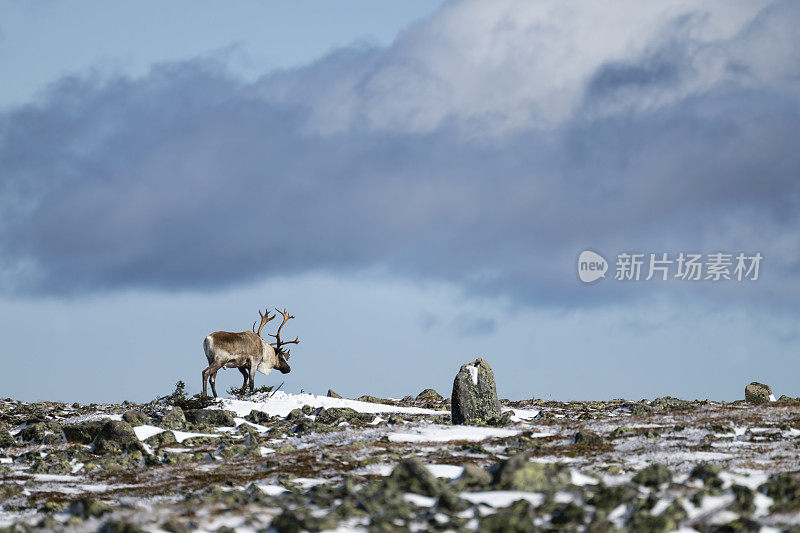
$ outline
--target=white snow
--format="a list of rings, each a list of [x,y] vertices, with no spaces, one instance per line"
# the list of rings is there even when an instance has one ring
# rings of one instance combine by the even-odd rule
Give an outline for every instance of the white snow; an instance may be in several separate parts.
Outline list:
[[[219,402],[223,409],[234,411],[238,417],[244,417],[254,410],[265,412],[271,416],[278,416],[285,417],[294,409],[309,405],[313,408],[349,407],[359,412],[366,413],[376,413],[393,412],[413,414],[428,414],[439,415],[447,412],[421,408],[396,406],[320,396],[312,394],[294,394],[278,391],[271,397],[264,397],[263,401],[247,401],[224,398]]]
[[[459,495],[461,498],[476,504],[483,504],[498,508],[506,507],[519,500],[526,500],[536,506],[540,505],[545,501],[545,496],[541,493],[517,491],[487,491],[483,492],[463,492]]]
[[[470,374],[473,384],[477,386],[478,382],[478,367],[473,365],[468,365],[467,368]]]
[[[511,420],[515,422],[533,419],[540,414],[540,410],[530,409],[522,409],[502,408],[502,412],[511,412],[512,414]]]
[[[772,402],[776,402],[777,400],[774,394],[770,394],[769,397],[769,401]]]
[[[155,426],[147,425],[142,425],[133,427],[134,432],[139,440],[143,441],[166,430]]]
[[[458,478],[465,471],[463,466],[440,464],[432,464],[425,467],[436,477],[453,479]]]
[[[0,458],[0,464],[9,464],[13,462],[13,461],[11,458],[7,457],[4,457]]]
[[[413,493],[406,493],[402,496],[405,500],[419,507],[431,507],[436,503],[436,499],[432,497],[428,497],[421,495]]]
[[[389,440],[393,442],[442,442],[463,440],[470,441],[479,441],[490,438],[507,437],[517,435],[521,431],[512,429],[485,427],[461,426],[448,426],[431,424],[431,425],[418,427],[401,432],[395,432],[388,435]]]
[[[275,449],[267,447],[260,447],[260,455],[263,456],[270,454],[275,452]]]
[[[279,485],[275,485],[257,484],[256,486],[263,492],[267,495],[273,496],[278,495],[282,493],[287,492],[287,489]]]
[[[570,471],[571,477],[571,482],[573,485],[580,486],[599,484],[599,480],[593,477],[587,475],[575,470]]]
[[[426,465],[426,467],[435,477],[454,479],[460,476],[463,472],[464,468],[461,466],[437,464]],[[389,476],[396,465],[388,464],[372,464],[364,467],[353,470],[352,473],[359,475],[374,475]]]
[[[204,437],[219,438],[221,435],[215,434],[196,433],[177,431],[173,430],[173,433],[177,442],[180,443],[187,439],[197,437]]]

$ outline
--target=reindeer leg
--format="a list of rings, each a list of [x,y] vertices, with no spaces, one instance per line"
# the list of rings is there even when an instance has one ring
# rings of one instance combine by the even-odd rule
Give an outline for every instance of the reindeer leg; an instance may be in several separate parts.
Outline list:
[[[238,367],[238,370],[242,373],[244,380],[243,379],[243,384],[241,390],[241,394],[244,394],[246,389],[248,378],[248,371],[247,367]]]
[[[254,391],[254,384],[255,364],[251,362],[249,370],[249,383],[250,393],[252,394]]]
[[[220,361],[216,361],[207,367],[203,372],[203,395],[206,396],[206,377],[211,385],[212,392],[215,398],[217,397],[215,386],[215,380],[218,370],[224,366],[224,363],[218,362]]]

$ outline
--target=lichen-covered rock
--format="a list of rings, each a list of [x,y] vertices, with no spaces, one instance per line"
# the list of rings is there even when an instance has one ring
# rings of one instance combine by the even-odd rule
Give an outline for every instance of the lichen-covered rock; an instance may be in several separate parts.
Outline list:
[[[89,498],[82,498],[72,502],[69,507],[70,514],[84,518],[98,517],[110,512],[114,509],[112,506],[95,499]]]
[[[68,442],[83,444],[89,444],[94,441],[97,436],[106,422],[106,420],[91,420],[76,424],[68,424],[63,426],[63,431]]]
[[[796,472],[784,472],[771,475],[766,483],[759,487],[759,491],[765,494],[774,500],[772,510],[778,512],[790,512],[800,510],[800,473]]]
[[[696,465],[690,474],[690,478],[694,479],[698,479],[702,481],[705,487],[713,490],[717,490],[722,488],[724,484],[719,475],[721,471],[719,467],[702,462]]]
[[[534,525],[536,513],[531,503],[525,500],[518,500],[506,508],[500,509],[495,513],[483,517],[479,522],[478,531],[481,533],[522,533],[535,532],[540,529]]]
[[[602,444],[604,442],[603,438],[593,431],[584,429],[585,430],[580,430],[573,436],[575,444],[581,444],[589,446]]]
[[[374,419],[376,415],[371,413],[360,413],[351,408],[334,408],[322,409],[317,415],[315,421],[322,424],[333,425],[343,421],[354,422],[352,421],[370,422]],[[299,416],[303,417],[302,409],[297,411],[300,411]]]
[[[670,410],[687,409],[698,407],[698,403],[679,399],[673,397],[667,396],[657,398],[650,403],[650,408],[656,411]]]
[[[775,401],[775,398],[771,389],[768,385],[756,382],[752,382],[745,387],[745,398],[746,402],[753,405],[757,405],[771,401]]]
[[[180,407],[174,407],[164,415],[161,421],[160,426],[166,429],[173,429],[180,430],[186,428],[186,420],[184,412]]]
[[[143,412],[139,410],[129,410],[123,414],[123,420],[127,422],[133,426],[137,426],[142,425],[151,424],[150,418]]]
[[[607,486],[603,484],[598,485],[595,492],[589,500],[589,503],[593,505],[600,511],[608,512],[622,504],[626,504],[632,501],[638,497],[639,491],[638,487],[633,484],[627,483],[613,486]]]
[[[262,425],[266,425],[271,423],[273,417],[266,413],[262,411],[256,410],[252,410],[249,414],[244,417],[247,420],[254,423]]]
[[[176,439],[173,432],[169,430],[158,433],[144,440],[145,443],[152,447],[157,448],[166,445],[178,443]]]
[[[472,463],[468,463],[464,465],[464,469],[460,477],[456,480],[455,485],[458,490],[483,490],[492,484],[492,475],[484,469]]]
[[[429,388],[419,393],[416,397],[416,401],[435,402],[441,402],[445,400],[435,389]]]
[[[462,365],[454,380],[452,393],[451,414],[452,424],[485,425],[495,423],[501,419],[501,407],[497,395],[493,371],[487,362],[480,357],[471,363]]]
[[[517,490],[533,492],[554,492],[568,487],[571,482],[571,477],[568,469],[560,464],[538,463],[532,463],[525,454],[518,454],[497,465],[492,482],[496,490]]]
[[[38,444],[54,444],[67,441],[62,428],[57,422],[49,421],[47,422],[40,422],[34,423],[24,428],[19,435],[23,441]]]
[[[111,453],[119,453],[129,451],[145,451],[135,434],[131,425],[124,421],[110,420],[105,423],[97,437],[94,444],[94,453],[101,455]]]
[[[412,457],[401,460],[386,481],[397,489],[402,492],[412,492],[426,496],[438,496],[447,490],[444,483],[437,478],[415,457]]]
[[[336,398],[340,399],[343,397],[331,389],[329,389],[327,393],[327,397]]]
[[[187,414],[190,421],[195,424],[219,427],[234,427],[236,424],[234,420],[234,413],[230,411],[215,409],[199,409],[189,411]]]
[[[0,427],[0,448],[10,447],[15,445],[15,440],[6,427]]]
[[[650,487],[656,488],[663,483],[669,483],[672,479],[672,475],[667,467],[659,463],[655,463],[644,468],[635,475],[632,480],[636,483]]]

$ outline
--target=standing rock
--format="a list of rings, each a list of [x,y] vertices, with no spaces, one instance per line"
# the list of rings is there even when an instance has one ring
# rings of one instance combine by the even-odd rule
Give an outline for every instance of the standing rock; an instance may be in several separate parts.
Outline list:
[[[752,382],[745,387],[745,398],[746,402],[751,404],[756,405],[772,401],[776,401],[771,389],[768,385],[756,382]]]
[[[495,423],[501,419],[501,407],[497,395],[493,371],[487,362],[479,358],[471,363],[462,365],[454,381],[452,394],[451,417],[453,424],[465,424],[478,425],[490,423]]]

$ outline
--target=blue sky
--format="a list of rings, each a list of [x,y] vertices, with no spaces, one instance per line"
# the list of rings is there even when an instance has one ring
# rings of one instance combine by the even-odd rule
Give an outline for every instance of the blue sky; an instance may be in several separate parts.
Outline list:
[[[150,400],[181,379],[197,391],[205,360],[200,343],[211,330],[246,330],[264,306],[286,307],[297,317],[286,328],[303,342],[292,350],[292,374],[257,377],[257,382],[322,393],[330,387],[345,395],[404,396],[431,386],[447,394],[459,365],[481,355],[494,366],[501,397],[565,399],[674,396],[735,400],[750,380],[769,382],[777,394],[796,396],[800,243],[798,238],[800,87],[800,45],[794,33],[800,10],[793,2],[613,2],[405,2],[241,3],[232,8],[212,3],[0,3],[0,163],[0,316],[7,339],[0,390],[13,398],[75,401]],[[615,255],[627,251],[646,253],[761,253],[764,257],[758,281],[614,281]],[[577,280],[576,259],[585,248],[598,251],[611,262],[610,276],[588,286]],[[221,373],[222,388],[239,383],[239,372]]]

